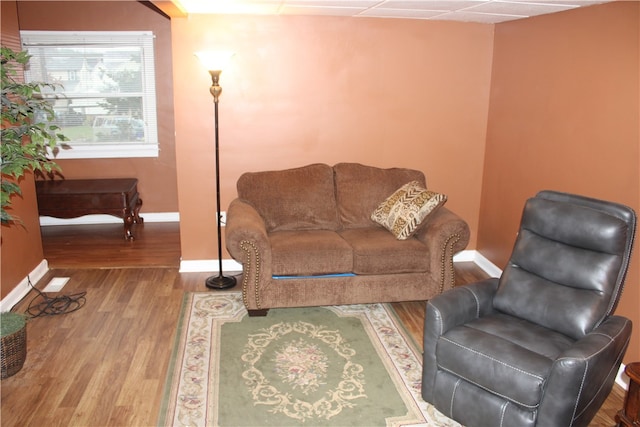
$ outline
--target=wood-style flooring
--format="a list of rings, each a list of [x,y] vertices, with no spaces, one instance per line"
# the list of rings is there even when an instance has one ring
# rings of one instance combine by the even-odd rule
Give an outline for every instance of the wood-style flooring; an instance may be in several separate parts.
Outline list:
[[[70,314],[34,318],[29,321],[27,360],[21,371],[1,383],[1,423],[3,427],[17,426],[156,426],[182,298],[185,291],[205,291],[204,281],[212,273],[179,273],[180,248],[178,223],[147,223],[133,226],[136,241],[128,242],[122,238],[122,225],[50,226],[42,228],[44,251],[50,270],[36,286],[42,289],[53,277],[68,277],[69,281],[60,293],[48,293],[50,297],[86,292],[86,302],[82,308]],[[394,303],[396,311],[417,342],[421,344],[425,302]],[[596,426],[614,426],[614,414],[623,406],[624,390],[617,385],[591,425]],[[487,277],[474,263],[456,263],[458,285]],[[24,312],[36,294],[33,290],[14,310]]]

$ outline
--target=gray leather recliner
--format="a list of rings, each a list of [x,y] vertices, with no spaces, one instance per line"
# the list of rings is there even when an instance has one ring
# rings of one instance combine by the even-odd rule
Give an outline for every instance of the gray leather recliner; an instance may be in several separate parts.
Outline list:
[[[636,215],[632,209],[622,205],[581,196],[543,190],[526,202],[517,239],[511,257],[500,278],[494,278],[455,288],[434,298],[427,303],[424,333],[422,396],[444,414],[467,426],[587,426],[609,394],[630,339],[632,321],[613,314],[621,295],[635,235]]]

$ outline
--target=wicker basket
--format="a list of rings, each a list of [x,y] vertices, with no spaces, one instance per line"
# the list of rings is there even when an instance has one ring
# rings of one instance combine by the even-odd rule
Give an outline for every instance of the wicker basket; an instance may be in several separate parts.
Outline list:
[[[0,352],[1,380],[10,377],[20,371],[25,361],[27,349],[26,325],[14,333],[5,336],[0,339]]]

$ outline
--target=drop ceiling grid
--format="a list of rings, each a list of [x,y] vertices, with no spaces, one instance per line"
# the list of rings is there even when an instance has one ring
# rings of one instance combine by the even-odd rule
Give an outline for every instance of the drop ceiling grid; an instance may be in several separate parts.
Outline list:
[[[230,1],[194,0],[178,0],[189,13],[224,13],[257,14],[306,15],[354,16],[369,17],[448,20],[471,22],[494,23],[544,14],[558,12],[579,7],[608,2],[612,0],[450,0],[238,0]]]

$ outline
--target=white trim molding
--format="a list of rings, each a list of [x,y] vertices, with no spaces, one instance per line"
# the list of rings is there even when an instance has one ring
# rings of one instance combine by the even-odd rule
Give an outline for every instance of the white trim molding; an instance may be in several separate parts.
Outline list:
[[[218,272],[218,259],[206,259],[204,260],[181,260],[180,263],[179,272]],[[500,270],[483,257],[479,256],[486,261],[484,267],[478,263],[479,254],[474,250],[466,250],[460,252],[454,256],[454,262],[473,262],[489,274],[491,274],[490,271]],[[223,259],[223,270],[226,272],[242,272],[242,264],[232,259]],[[488,272],[486,268],[490,268]]]
[[[179,270],[180,273],[195,272],[218,272],[219,268],[219,263],[217,259],[212,259],[210,260],[181,260]],[[242,264],[239,263],[232,259],[223,259],[222,264],[223,272],[234,273],[242,272]]]
[[[47,260],[43,259],[34,270],[6,295],[0,302],[0,312],[9,311],[31,291],[31,287],[29,284],[29,280],[35,286],[44,276],[49,271]]]
[[[502,269],[501,269],[490,261],[479,252],[474,250],[474,255],[473,262],[477,265],[484,271],[492,277],[500,277],[502,274]]]
[[[615,383],[616,383],[626,391],[628,391],[630,379],[624,372],[626,366],[623,362],[619,368],[616,378]]]
[[[456,254],[453,259],[454,262],[473,262],[485,272],[492,277],[500,277],[503,271],[486,258],[480,253],[476,250],[465,250]]]
[[[76,218],[70,218],[66,219],[62,218],[57,218],[46,216],[39,216],[41,226],[74,225],[103,224],[123,223],[122,219],[115,216],[99,214],[95,214],[93,215],[87,215]],[[141,215],[146,223],[169,222],[180,222],[179,212],[143,213]]]

